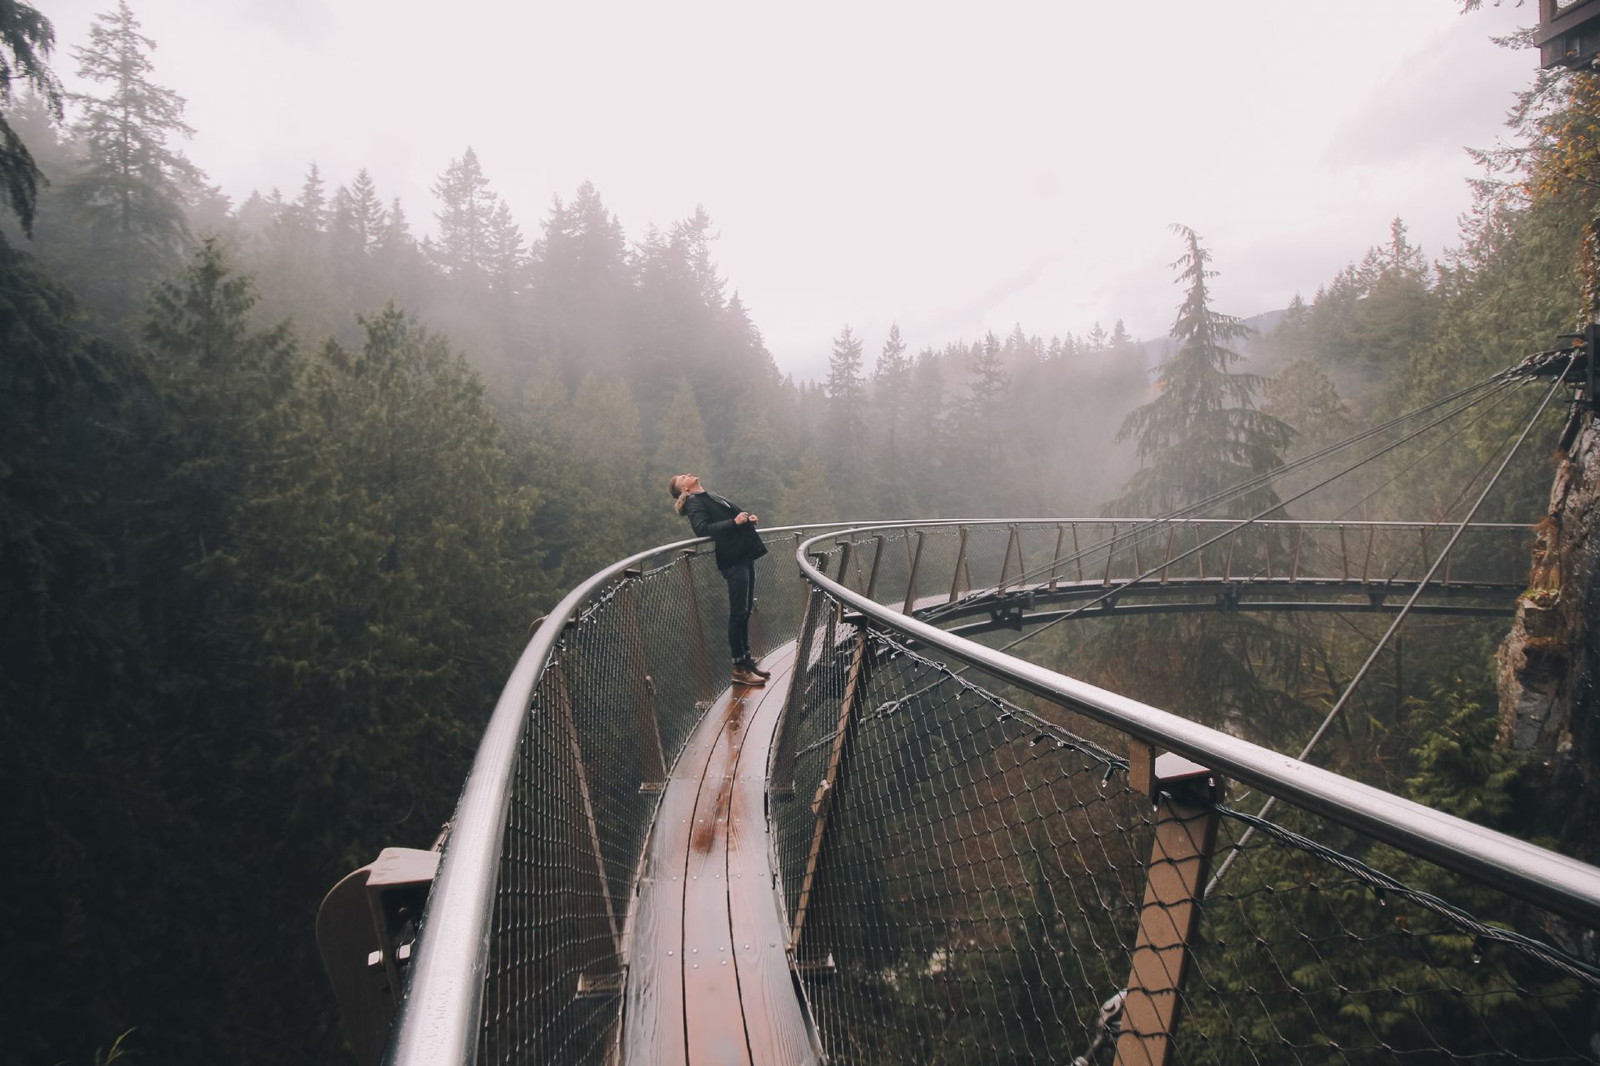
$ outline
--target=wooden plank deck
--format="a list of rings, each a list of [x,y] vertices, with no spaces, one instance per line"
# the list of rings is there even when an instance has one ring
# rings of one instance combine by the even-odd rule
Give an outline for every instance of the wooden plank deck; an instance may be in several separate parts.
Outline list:
[[[700,1066],[786,1066],[818,1060],[787,960],[787,926],[778,901],[765,808],[767,760],[794,669],[792,643],[762,662],[774,674],[764,688],[737,686],[723,692],[705,715],[670,774],[649,843],[635,907],[623,1025],[622,1062]]]

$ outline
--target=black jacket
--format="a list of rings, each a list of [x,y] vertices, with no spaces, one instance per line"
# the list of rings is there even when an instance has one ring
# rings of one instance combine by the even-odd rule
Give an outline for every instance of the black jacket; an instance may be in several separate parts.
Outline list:
[[[683,511],[696,535],[712,539],[715,547],[716,564],[720,569],[755,560],[768,552],[753,523],[738,524],[734,520],[741,508],[709,490],[687,495]]]

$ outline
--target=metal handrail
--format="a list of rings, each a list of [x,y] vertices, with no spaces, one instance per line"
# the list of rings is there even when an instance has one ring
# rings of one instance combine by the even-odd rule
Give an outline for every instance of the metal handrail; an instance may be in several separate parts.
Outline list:
[[[705,538],[694,538],[648,549],[597,572],[569,592],[544,619],[521,654],[497,702],[459,800],[410,963],[407,990],[394,1022],[386,1062],[392,1066],[434,1066],[475,1061],[495,889],[514,764],[534,691],[566,626],[596,592],[645,561],[711,543]],[[843,527],[839,522],[779,527],[762,532],[765,538]]]
[[[496,886],[514,766],[535,691],[566,628],[604,587],[649,560],[708,545],[705,538],[692,538],[644,550],[597,572],[564,596],[531,637],[497,701],[461,795],[408,970],[407,990],[397,1013],[385,1062],[395,1066],[471,1063],[476,1059]],[[1479,864],[1558,859],[1549,853],[1304,765],[1292,772],[1281,768],[1291,760],[1086,684],[997,653],[914,620],[859,595],[820,574],[803,558],[806,548],[834,537],[882,531],[1011,525],[1126,524],[1133,519],[1095,518],[977,519],[803,524],[762,531],[765,540],[818,532],[799,546],[796,559],[805,578],[878,622],[1038,693],[1078,708],[1147,741],[1212,764],[1215,768],[1328,814],[1360,812],[1373,824],[1385,817],[1418,818],[1411,835],[1448,837],[1454,831],[1506,843],[1498,850],[1480,848]],[[1527,894],[1536,902],[1600,925],[1600,871],[1563,859],[1573,870],[1543,879]],[[1353,522],[1318,520],[1273,520],[1254,523],[1261,526],[1428,528],[1429,522]],[[1228,519],[1141,520],[1144,526],[1238,524]],[[1336,794],[1340,787],[1363,799],[1319,807],[1317,795]],[[1392,837],[1351,816],[1343,820],[1386,840]],[[1527,529],[1516,523],[1484,523],[1478,529]],[[1520,885],[1524,879],[1513,873],[1490,882]],[[1571,897],[1585,901],[1575,912],[1558,902]]]
[[[1548,910],[1593,927],[1600,927],[1600,869],[1349,779],[1109,691],[964,639],[858,594],[812,565],[807,552],[827,538],[815,537],[797,546],[795,557],[805,579],[873,623],[1042,698],[1074,710],[1140,740],[1187,757],[1236,780],[1445,867],[1473,877]],[[883,530],[882,524],[857,530],[834,531],[833,536]]]

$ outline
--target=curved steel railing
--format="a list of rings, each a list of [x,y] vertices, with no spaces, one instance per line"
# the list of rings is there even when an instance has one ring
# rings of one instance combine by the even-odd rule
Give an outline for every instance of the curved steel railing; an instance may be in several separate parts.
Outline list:
[[[698,537],[642,551],[596,573],[565,596],[537,628],[514,668],[495,707],[458,802],[410,965],[407,991],[395,1021],[386,1061],[397,1066],[429,1066],[476,1061],[493,908],[515,763],[537,686],[552,660],[564,632],[600,592],[643,565],[709,544]],[[838,525],[818,524],[775,528],[762,534],[768,542]]]
[[[1396,796],[971,641],[887,607],[823,573],[806,553],[824,545],[831,550],[840,539],[883,534],[884,526],[835,532],[827,538],[813,538],[796,547],[796,559],[807,580],[862,616],[868,624],[979,669],[988,676],[1075,711],[1131,737],[1188,758],[1269,795],[1280,797],[1327,819],[1477,879],[1582,924],[1600,929],[1600,869]]]
[[[1210,568],[1250,565],[1297,579],[1340,574],[1348,580],[1358,560],[1375,585],[1395,578],[1414,538],[1425,552],[1431,526],[1412,523],[1258,523],[1254,536],[1270,538],[1234,552],[1219,536],[1231,523],[1214,520],[1160,523],[1043,519],[809,525],[763,531],[767,541],[792,540],[800,568],[776,575],[780,582],[800,582],[801,599],[820,593],[858,613],[868,624],[973,666],[1009,685],[1073,708],[1129,736],[1187,756],[1266,791],[1593,926],[1600,925],[1600,874],[1588,867],[1348,780],[944,632],[904,613],[936,570],[924,541],[940,540],[937,601],[954,602],[979,587],[1038,586],[1065,580],[1066,565],[1079,580],[1159,582]],[[686,594],[681,610],[697,611],[689,569],[706,541],[685,540],[636,554],[590,577],[562,599],[531,637],[497,703],[459,801],[410,965],[407,992],[396,1020],[386,1062],[411,1066],[478,1062],[490,1004],[491,939],[496,929],[497,892],[508,858],[504,848],[523,751],[542,689],[575,626],[620,585],[666,582],[667,560],[683,559]],[[1466,584],[1490,581],[1475,569],[1504,562],[1506,541],[1527,537],[1526,526],[1484,526],[1481,535],[1497,544],[1460,550],[1461,565],[1446,579]],[[807,562],[806,550],[824,547],[841,555],[840,572],[852,564],[849,545],[869,542],[876,550],[855,552],[854,589]],[[768,643],[788,639],[801,618],[776,619]],[[627,915],[611,914],[611,936],[621,945]],[[607,868],[595,840],[599,890],[606,891]],[[581,757],[582,740],[570,722],[571,748]],[[903,540],[900,551],[885,553],[884,542]],[[548,700],[539,713],[567,713]],[[671,617],[656,620],[663,628],[684,623]],[[610,866],[626,865],[631,856],[615,855]],[[660,602],[679,610],[676,593]],[[969,532],[988,546],[969,544]]]

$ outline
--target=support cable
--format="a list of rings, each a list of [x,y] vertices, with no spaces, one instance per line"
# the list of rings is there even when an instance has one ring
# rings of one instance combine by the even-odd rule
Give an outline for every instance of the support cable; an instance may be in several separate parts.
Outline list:
[[[1408,443],[1444,422],[1499,392],[1509,384],[1509,372],[1504,372],[1474,388],[1493,383],[1500,387],[1436,418],[1427,424],[1375,451],[1353,465],[1339,471],[1295,495],[1235,524],[1191,549],[1112,588],[1072,610],[1019,636],[994,650],[1004,652],[1062,622],[1070,620],[1168,566],[1184,559],[1260,520],[1274,511],[1307,495],[1362,466]],[[923,616],[922,620],[931,623],[948,611],[952,605],[943,606]],[[963,667],[955,673],[962,673],[969,667]],[[1152,520],[1151,525],[1156,526],[1160,520]],[[1418,591],[1426,587],[1426,578]]]
[[[1127,580],[1072,610],[1021,635],[998,649],[1004,651],[1049,629],[1059,623],[1077,617],[1089,609],[1123,592],[1129,587],[1239,531],[1263,519],[1268,515],[1290,504],[1411,441],[1459,413],[1459,409],[1448,412],[1409,434],[1384,446],[1356,463],[1327,477],[1285,500],[1277,502],[1178,555]]]
[[[1556,380],[1538,404],[1513,445],[1429,569],[1393,620],[1298,756],[1299,761],[1305,761],[1343,709],[1390,639],[1394,635],[1493,489],[1562,385],[1565,371]],[[1206,889],[1207,896],[1220,883],[1253,833],[1252,826],[1231,846],[1231,850],[1211,878]],[[1266,819],[1276,806],[1277,797],[1269,797],[1257,815],[1257,819]]]
[[[1451,411],[1397,442],[1404,443],[1449,419],[1482,403],[1510,386],[1514,377],[1511,371],[1502,371],[1490,377],[1312,453],[1236,484],[1202,499],[1132,526],[1127,535],[1133,543],[1142,544],[1175,521],[1196,517],[1257,490],[1278,479],[1462,398],[1471,397]],[[1053,559],[1049,566],[1039,566],[1018,575],[1025,582],[1059,567],[1062,563],[1081,560],[1121,538],[1113,537],[1099,541],[1062,559]],[[985,588],[930,611],[923,617],[933,620],[993,590]],[[1393,447],[1375,452],[1311,488],[1318,488],[1386,453]],[[1254,521],[1306,495],[1307,490],[1262,512],[1248,521]]]

